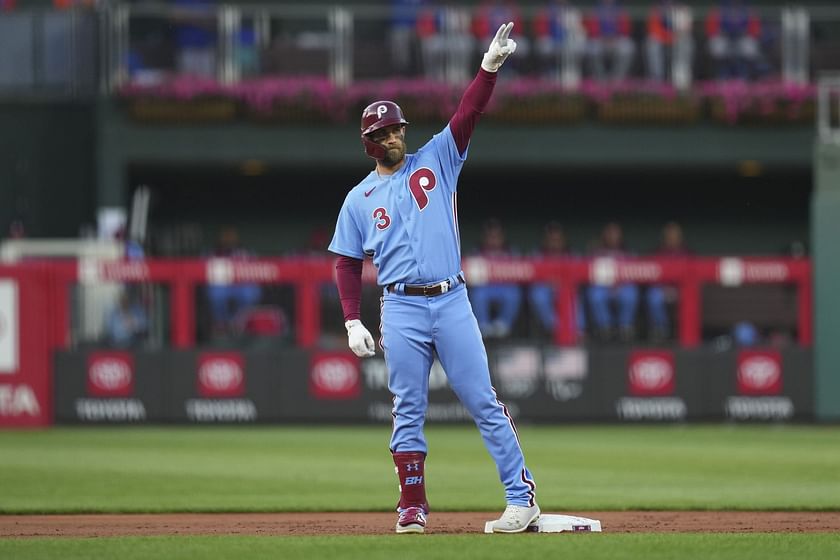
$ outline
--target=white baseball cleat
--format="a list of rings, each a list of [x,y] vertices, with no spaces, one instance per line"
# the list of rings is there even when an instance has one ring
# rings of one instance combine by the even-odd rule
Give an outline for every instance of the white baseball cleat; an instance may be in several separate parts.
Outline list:
[[[508,505],[499,519],[491,522],[492,532],[497,533],[517,533],[526,531],[529,527],[534,528],[537,526],[541,512],[539,506],[535,505],[530,507],[526,506]]]

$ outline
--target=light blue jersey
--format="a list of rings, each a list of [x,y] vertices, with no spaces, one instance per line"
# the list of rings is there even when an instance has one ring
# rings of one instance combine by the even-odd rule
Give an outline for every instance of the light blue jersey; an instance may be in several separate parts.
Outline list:
[[[457,179],[467,154],[460,155],[448,125],[415,153],[406,155],[404,165],[393,175],[381,176],[374,170],[348,193],[339,215],[334,236],[329,247],[330,252],[359,259],[370,256],[378,272],[378,284],[384,286],[398,282],[413,284],[427,284],[440,281],[460,272],[461,262],[456,200]]]

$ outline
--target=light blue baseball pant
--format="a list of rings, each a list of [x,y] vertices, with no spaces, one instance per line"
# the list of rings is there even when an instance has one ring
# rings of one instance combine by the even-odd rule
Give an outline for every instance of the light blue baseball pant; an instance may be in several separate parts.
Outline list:
[[[496,464],[500,479],[505,488],[507,504],[528,506],[534,504],[535,482],[526,466],[514,424],[505,406],[498,400],[490,379],[487,357],[478,325],[469,302],[466,287],[461,283],[443,294],[430,297],[384,292],[382,302],[382,343],[389,372],[389,388],[394,396],[394,421],[390,447],[392,452],[427,452],[427,443],[423,432],[428,399],[430,369],[436,353],[446,373],[450,385],[461,402],[472,416],[481,434],[487,449]]]

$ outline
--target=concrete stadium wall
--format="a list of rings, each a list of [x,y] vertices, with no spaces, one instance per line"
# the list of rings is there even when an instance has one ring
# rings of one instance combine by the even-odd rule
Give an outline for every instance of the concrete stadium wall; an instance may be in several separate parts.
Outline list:
[[[238,122],[221,125],[154,125],[131,122],[111,100],[99,104],[7,103],[0,106],[0,224],[4,234],[12,220],[23,219],[29,235],[38,237],[77,236],[82,224],[93,223],[98,206],[127,206],[133,188],[143,182],[158,181],[162,195],[152,207],[152,220],[170,215],[210,226],[238,220],[254,228],[242,237],[270,255],[301,246],[313,224],[331,226],[345,191],[370,169],[358,146],[356,126],[276,126]],[[689,239],[712,240],[708,247],[695,246],[699,252],[717,252],[715,242],[745,241],[741,252],[778,252],[787,242],[807,236],[811,127],[698,126],[688,127],[616,127],[589,125],[544,128],[512,127],[486,123],[477,129],[462,179],[462,217],[465,249],[474,244],[481,221],[508,208],[510,215],[496,215],[510,224],[514,240],[526,251],[537,234],[519,226],[516,214],[529,216],[523,223],[554,219],[568,224],[574,245],[581,251],[607,217],[623,221],[635,248],[644,251],[655,244],[660,222],[676,218],[686,222]],[[536,205],[519,195],[522,203],[492,206],[511,181],[527,180],[542,202]],[[286,193],[303,182],[320,197],[310,215],[289,209]],[[255,207],[226,202],[223,214],[208,207],[213,197],[230,202],[229,191],[211,183],[219,177],[260,203]],[[763,175],[727,185],[728,198],[712,194],[721,177],[737,178],[743,161],[757,162]],[[437,130],[431,125],[412,125],[409,141],[413,149]],[[245,176],[240,167],[247,160],[259,161],[267,171],[263,178]],[[586,196],[598,180],[604,185],[603,205],[587,207]],[[168,182],[132,172],[142,166],[171,170]],[[660,186],[672,182],[672,188],[650,186],[651,172],[659,175]],[[266,203],[265,194],[273,192],[282,206]],[[202,184],[194,193],[178,189],[193,182]],[[492,197],[484,196],[491,178],[496,178]],[[203,176],[191,176],[189,169],[207,169]],[[690,205],[677,202],[676,193],[692,201]],[[765,179],[773,177],[777,187],[767,188]],[[260,208],[272,212],[263,219]],[[612,209],[626,208],[624,216]],[[186,194],[191,200],[178,205]]]
[[[93,105],[81,103],[57,103],[20,102],[0,104],[0,229],[0,236],[6,235],[10,221],[21,219],[28,235],[77,237],[80,223],[91,222],[95,214],[95,138],[96,130]]]

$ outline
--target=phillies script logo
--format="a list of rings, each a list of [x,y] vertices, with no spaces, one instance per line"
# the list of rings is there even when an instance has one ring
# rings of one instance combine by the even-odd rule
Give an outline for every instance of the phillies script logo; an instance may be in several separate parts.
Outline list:
[[[673,354],[668,351],[632,351],[628,359],[628,372],[629,394],[637,396],[657,396],[672,395],[675,389],[675,371]]]
[[[742,395],[779,395],[782,390],[782,377],[781,358],[778,351],[760,351],[742,350],[739,354],[737,360],[737,385],[738,393]]]
[[[209,398],[239,397],[243,395],[245,391],[244,359],[239,353],[233,352],[223,353],[203,353],[198,356],[197,373],[197,386],[199,396]]]
[[[134,391],[134,358],[129,352],[94,352],[89,355],[87,365],[87,391],[90,396],[101,397],[124,397],[131,396]]]
[[[317,353],[312,356],[309,387],[311,395],[318,399],[331,400],[337,400],[356,399],[361,393],[361,380],[359,370],[359,361],[352,355],[345,353]]]

